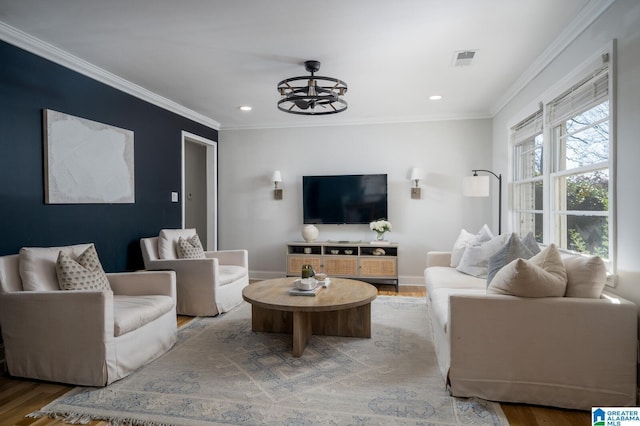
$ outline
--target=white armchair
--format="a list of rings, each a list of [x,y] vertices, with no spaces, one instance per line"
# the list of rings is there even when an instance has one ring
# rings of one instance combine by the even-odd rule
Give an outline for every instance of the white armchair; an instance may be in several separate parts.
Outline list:
[[[104,386],[126,376],[138,368],[162,355],[175,344],[177,336],[175,274],[171,272],[141,272],[105,274],[113,291],[73,291],[54,289],[43,286],[39,289],[23,289],[20,264],[22,255],[0,256],[0,321],[9,375],[86,386]],[[48,259],[44,269],[41,264],[39,273],[55,275],[55,260]],[[61,248],[49,248],[52,253]]]
[[[160,231],[160,237],[141,238],[141,247],[145,269],[150,270],[174,270],[177,277],[177,313],[181,315],[196,316],[214,316],[228,311],[242,303],[242,290],[249,284],[248,261],[248,250],[204,251],[205,258],[195,259],[179,259],[176,250],[177,241],[180,237],[189,238],[196,234],[195,229],[169,229]]]

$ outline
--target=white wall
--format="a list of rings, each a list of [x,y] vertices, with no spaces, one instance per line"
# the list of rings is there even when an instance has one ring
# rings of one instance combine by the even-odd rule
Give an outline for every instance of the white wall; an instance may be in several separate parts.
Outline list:
[[[400,244],[399,276],[401,284],[424,284],[422,276],[425,265],[425,255],[428,250],[449,250],[462,227],[476,232],[486,221],[496,229],[498,220],[492,218],[492,198],[466,198],[461,195],[461,179],[474,168],[490,168],[491,154],[491,121],[487,119],[393,124],[249,130],[221,130],[219,145],[219,241],[221,249],[248,248],[251,278],[266,278],[285,275],[285,242],[302,240],[302,175],[388,173],[389,218],[394,228],[387,238]],[[320,232],[318,240],[372,240],[375,234],[365,225],[318,225]],[[425,180],[422,184],[422,200],[411,199],[409,175],[411,167],[422,167],[425,173]],[[275,169],[282,171],[284,198],[281,202],[273,199],[270,177]]]
[[[512,101],[495,116],[493,128],[493,164],[496,169],[507,171],[508,141],[508,125],[529,106],[536,105],[542,93],[553,86],[577,66],[614,39],[617,39],[617,151],[617,269],[619,277],[616,292],[640,305],[640,193],[638,189],[640,152],[640,3],[636,0],[618,0],[564,51]]]

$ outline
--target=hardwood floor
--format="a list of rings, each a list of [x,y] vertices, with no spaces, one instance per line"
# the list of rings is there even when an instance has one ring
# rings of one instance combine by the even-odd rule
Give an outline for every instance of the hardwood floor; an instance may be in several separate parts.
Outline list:
[[[38,381],[12,378],[6,375],[0,375],[0,426],[17,425],[23,426],[28,425],[48,426],[66,424],[61,421],[47,418],[39,419],[24,418],[26,414],[35,411],[74,388],[69,386]],[[544,425],[561,426],[580,426],[590,424],[591,417],[590,412],[582,411],[557,409],[548,407],[533,406],[521,404],[500,404],[510,424],[516,426],[540,426]],[[378,290],[379,295],[424,297],[426,294],[424,286],[400,286],[400,290],[396,293],[394,286],[379,285]],[[192,317],[178,316],[177,320],[179,328],[188,323]],[[88,424],[95,426],[107,426],[108,422],[100,421],[95,421]]]

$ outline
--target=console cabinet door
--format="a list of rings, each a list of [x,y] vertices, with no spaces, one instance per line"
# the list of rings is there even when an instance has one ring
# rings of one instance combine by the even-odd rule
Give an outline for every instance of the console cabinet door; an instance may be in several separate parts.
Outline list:
[[[357,258],[349,256],[324,256],[324,271],[327,275],[332,276],[357,276]]]
[[[360,276],[364,277],[381,278],[397,278],[397,258],[374,258],[360,257]]]
[[[307,264],[311,264],[315,272],[321,271],[321,256],[301,256],[289,255],[288,258],[288,269],[287,274],[292,275],[300,275],[301,273],[302,265]]]

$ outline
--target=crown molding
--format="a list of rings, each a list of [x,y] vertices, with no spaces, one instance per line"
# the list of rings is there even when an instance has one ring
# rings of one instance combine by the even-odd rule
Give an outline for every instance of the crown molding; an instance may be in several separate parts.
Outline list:
[[[489,113],[472,113],[463,115],[448,115],[420,116],[410,117],[401,119],[393,118],[387,118],[355,120],[335,121],[323,123],[318,122],[303,124],[280,123],[247,125],[223,125],[220,130],[223,131],[253,130],[285,129],[290,128],[313,128],[330,127],[383,125],[406,124],[449,121],[493,119]]]
[[[588,4],[580,11],[569,25],[565,29],[543,52],[498,101],[491,110],[491,115],[495,117],[498,113],[536,77],[576,39],[581,34],[617,0],[590,0]]]
[[[183,106],[169,99],[163,97],[77,57],[67,52],[4,23],[0,21],[0,39],[29,52],[37,55],[65,67],[145,101],[216,130],[220,130],[220,123],[212,119]]]

